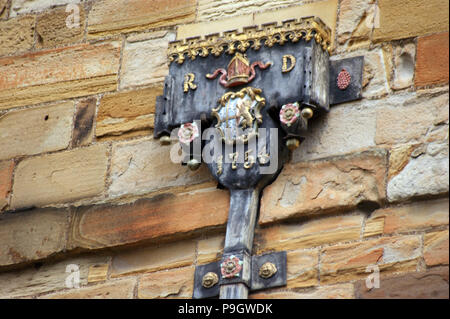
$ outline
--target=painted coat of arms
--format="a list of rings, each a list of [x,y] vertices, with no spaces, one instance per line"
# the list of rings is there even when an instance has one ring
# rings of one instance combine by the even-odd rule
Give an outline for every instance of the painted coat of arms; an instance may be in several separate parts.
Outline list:
[[[229,92],[224,94],[220,100],[218,107],[213,109],[212,114],[217,118],[217,123],[216,127],[219,131],[224,142],[228,144],[241,143],[246,143],[258,134],[258,125],[262,123],[262,117],[260,112],[265,104],[265,99],[259,95],[262,91],[259,89],[247,87],[238,92]]]
[[[258,127],[262,122],[261,110],[265,104],[265,99],[260,96],[263,90],[256,88],[250,87],[246,87],[237,92],[227,92],[220,98],[218,107],[212,109],[212,114],[217,120],[217,125],[215,126],[219,131],[224,142],[228,144],[242,143],[246,143],[258,134]],[[237,53],[233,59],[229,63],[227,70],[221,68],[216,70],[213,74],[205,75],[209,79],[214,79],[221,73],[222,75],[218,82],[226,88],[250,83],[255,77],[256,73],[255,68],[257,66],[262,69],[268,68],[272,63],[264,63],[257,61],[250,64],[245,55]]]

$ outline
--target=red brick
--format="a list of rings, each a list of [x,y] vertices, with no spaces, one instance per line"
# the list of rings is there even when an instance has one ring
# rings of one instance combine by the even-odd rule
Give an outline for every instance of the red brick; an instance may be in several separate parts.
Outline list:
[[[449,79],[449,32],[437,34],[418,38],[418,43],[416,63],[416,69],[415,86],[422,86],[443,83],[448,83]]]
[[[164,237],[177,235],[179,237],[193,231],[215,227],[224,226],[227,220],[229,204],[229,196],[227,191],[214,190],[204,192],[177,195],[169,194],[164,194],[148,199],[141,199],[131,204],[117,206],[105,205],[83,207],[76,209],[72,230],[70,248],[80,247],[88,249],[124,245],[149,240],[154,240]]]

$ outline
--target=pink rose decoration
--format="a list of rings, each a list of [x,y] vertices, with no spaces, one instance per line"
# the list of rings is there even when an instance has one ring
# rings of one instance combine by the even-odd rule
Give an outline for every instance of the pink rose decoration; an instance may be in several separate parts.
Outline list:
[[[284,124],[288,126],[289,126],[296,121],[300,116],[300,111],[297,103],[293,103],[295,104],[289,104],[283,105],[283,106],[280,112],[280,121]]]
[[[198,127],[196,123],[186,123],[182,125],[181,126],[178,132],[179,141],[182,143],[187,144],[191,143],[193,140],[199,136],[199,131]]]
[[[239,273],[242,269],[242,266],[243,262],[237,257],[233,255],[223,261],[221,265],[221,273],[223,277],[224,278],[228,278],[239,277]]]

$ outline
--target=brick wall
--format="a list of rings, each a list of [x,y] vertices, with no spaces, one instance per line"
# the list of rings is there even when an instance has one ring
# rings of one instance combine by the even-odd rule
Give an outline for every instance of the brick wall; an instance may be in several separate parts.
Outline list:
[[[163,147],[152,138],[156,96],[161,95],[163,81],[168,72],[166,50],[169,40],[310,15],[319,15],[333,31],[333,60],[362,54],[365,58],[363,100],[334,106],[330,113],[314,122],[304,143],[296,150],[276,181],[264,190],[254,244],[256,252],[288,250],[288,286],[251,295],[255,298],[325,298],[448,297],[449,253],[449,191],[448,133],[449,79],[448,2],[439,0],[329,0],[323,1],[213,0],[133,1],[81,0],[0,0],[0,298],[188,298],[192,296],[194,266],[218,260],[223,246],[230,194],[218,189],[205,166],[195,173],[169,161],[170,147]],[[377,265],[381,276],[380,289],[366,288],[367,267]],[[75,265],[80,271],[80,288],[66,288],[67,265]],[[66,20],[74,24],[73,12],[79,12],[79,26],[67,28]]]

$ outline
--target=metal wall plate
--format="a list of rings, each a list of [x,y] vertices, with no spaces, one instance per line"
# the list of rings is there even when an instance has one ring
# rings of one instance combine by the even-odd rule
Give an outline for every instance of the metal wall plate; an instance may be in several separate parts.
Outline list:
[[[252,265],[251,288],[252,291],[257,290],[270,288],[282,286],[286,285],[287,280],[286,276],[287,270],[286,266],[287,260],[287,255],[285,251],[281,251],[283,252],[279,252],[258,256],[252,256]],[[265,279],[260,276],[260,268],[266,263],[271,263],[275,266],[277,270],[275,274],[269,278]]]
[[[287,284],[287,253],[284,251],[258,256],[252,256],[248,269],[251,269],[250,278],[244,280],[236,278],[230,279],[223,279],[221,273],[221,264],[226,257],[220,261],[198,266],[195,268],[193,298],[195,299],[214,298],[219,296],[221,284],[227,284],[239,282],[243,282],[248,286],[250,286],[250,291],[258,290],[283,286]],[[211,271],[219,276],[219,282],[210,288],[205,288],[202,284],[203,277]],[[276,268],[276,272],[268,278],[264,278],[260,276],[260,268],[267,263],[272,263]]]
[[[195,270],[194,281],[194,286],[193,299],[202,299],[216,297],[219,295],[220,290],[220,286],[217,282],[213,287],[209,288],[205,288],[202,284],[203,278],[208,272],[216,273],[219,278],[221,277],[220,272],[220,262],[214,262],[208,264],[197,266]]]
[[[364,58],[362,55],[357,57],[349,58],[340,60],[330,61],[329,76],[329,97],[331,105],[357,100],[362,98],[362,84],[363,72]],[[350,76],[350,84],[344,89],[338,88],[338,76],[344,69]]]

